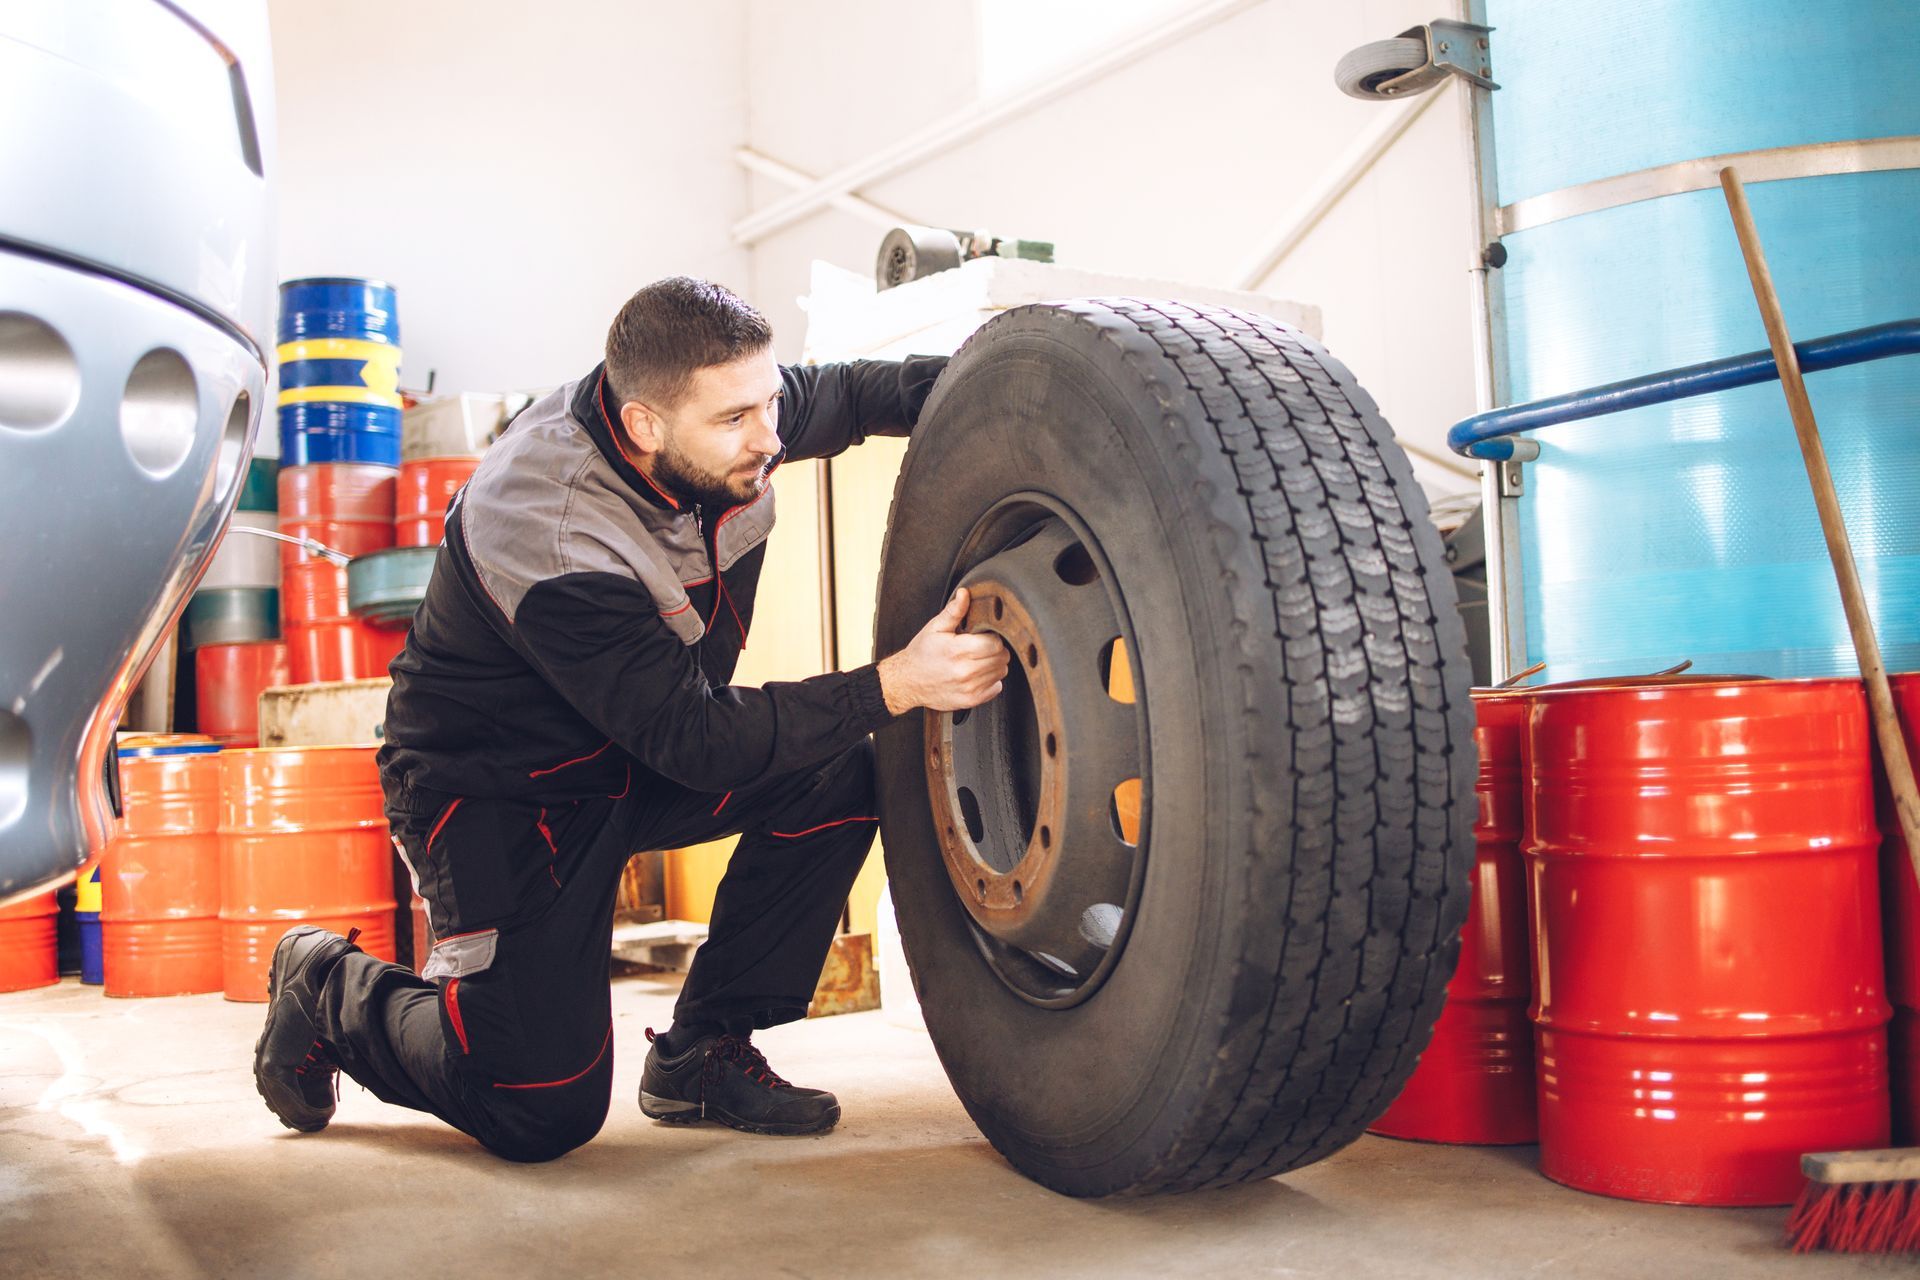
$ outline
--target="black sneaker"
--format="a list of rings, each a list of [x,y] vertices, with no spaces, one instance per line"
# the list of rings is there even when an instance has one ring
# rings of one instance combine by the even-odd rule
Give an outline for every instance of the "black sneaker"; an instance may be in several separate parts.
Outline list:
[[[722,1035],[703,1038],[672,1059],[663,1057],[656,1042],[646,1057],[639,1097],[640,1110],[648,1117],[668,1123],[691,1124],[707,1118],[748,1133],[791,1136],[826,1132],[838,1122],[840,1111],[836,1097],[827,1091],[795,1087],[773,1072],[762,1053],[744,1037]],[[651,1028],[647,1039],[656,1040]]]
[[[267,1017],[255,1049],[254,1076],[258,1093],[285,1127],[303,1132],[314,1132],[326,1127],[336,1109],[338,1066],[318,1035],[313,1012],[321,985],[311,979],[317,968],[323,978],[333,962],[351,950],[359,929],[344,937],[313,925],[291,928],[275,946],[269,973]]]

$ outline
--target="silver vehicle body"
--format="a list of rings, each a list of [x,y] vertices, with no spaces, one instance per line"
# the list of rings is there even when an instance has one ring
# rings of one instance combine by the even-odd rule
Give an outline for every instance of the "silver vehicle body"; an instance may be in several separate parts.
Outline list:
[[[270,192],[274,108],[264,0],[14,0],[0,9],[0,539],[0,901],[52,885],[105,843],[114,821],[106,783],[114,727],[137,680],[177,618],[230,516],[265,403],[275,295]]]

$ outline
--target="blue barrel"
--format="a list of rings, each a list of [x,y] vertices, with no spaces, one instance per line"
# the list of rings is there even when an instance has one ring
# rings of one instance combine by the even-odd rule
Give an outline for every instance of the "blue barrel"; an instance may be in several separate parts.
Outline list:
[[[360,339],[399,347],[400,335],[395,288],[383,282],[352,277],[319,277],[285,281],[280,287],[281,306],[277,339],[282,343],[312,339],[335,338]]]
[[[340,462],[399,466],[402,399],[398,389],[401,348],[395,289],[382,282],[351,278],[310,278],[282,283],[279,331],[279,404],[282,460],[285,465]]]
[[[1768,346],[1724,200],[1711,163],[1687,179],[1684,162],[1727,156],[1741,170],[1792,332],[1800,340],[1907,317],[1920,311],[1920,172],[1905,153],[1873,140],[1920,135],[1920,77],[1912,74],[1913,10],[1908,0],[1850,0],[1846,5],[1808,6],[1796,0],[1569,0],[1555,4],[1487,0],[1498,91],[1492,94],[1498,199],[1507,225],[1494,343],[1507,368],[1507,401],[1526,401]],[[1655,669],[1690,658],[1698,671],[1794,677],[1858,672],[1785,401],[1775,383],[1537,432],[1542,457],[1528,465],[1520,510],[1528,662],[1544,661],[1555,680]],[[1920,361],[1896,359],[1811,375],[1808,383],[1889,667],[1920,669],[1920,430]],[[1583,186],[1628,175],[1643,179],[1636,188]]]
[[[361,403],[311,402],[280,405],[281,465],[291,466],[318,463],[366,463],[397,468],[401,460],[402,411],[397,408]]]
[[[101,898],[100,863],[97,857],[84,868],[77,883],[75,915],[81,948],[81,982],[87,985],[104,985],[104,970],[100,916]]]

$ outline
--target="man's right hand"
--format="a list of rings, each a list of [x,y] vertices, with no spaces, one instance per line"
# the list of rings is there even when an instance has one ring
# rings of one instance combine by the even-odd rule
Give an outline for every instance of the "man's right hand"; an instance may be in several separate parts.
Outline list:
[[[942,611],[927,623],[905,649],[882,660],[877,666],[888,710],[897,716],[918,706],[937,711],[957,711],[977,706],[1000,694],[1008,668],[1009,652],[999,637],[988,634],[965,634],[960,632],[970,605],[969,591],[959,587]]]

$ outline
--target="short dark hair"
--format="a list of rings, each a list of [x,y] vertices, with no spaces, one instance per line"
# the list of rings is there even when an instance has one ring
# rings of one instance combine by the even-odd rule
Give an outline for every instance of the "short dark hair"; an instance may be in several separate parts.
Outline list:
[[[619,401],[639,400],[661,408],[673,408],[685,398],[697,369],[726,363],[764,351],[772,342],[772,329],[763,315],[723,285],[679,275],[658,281],[639,290],[624,304],[611,325],[606,342],[606,370],[613,390]]]

